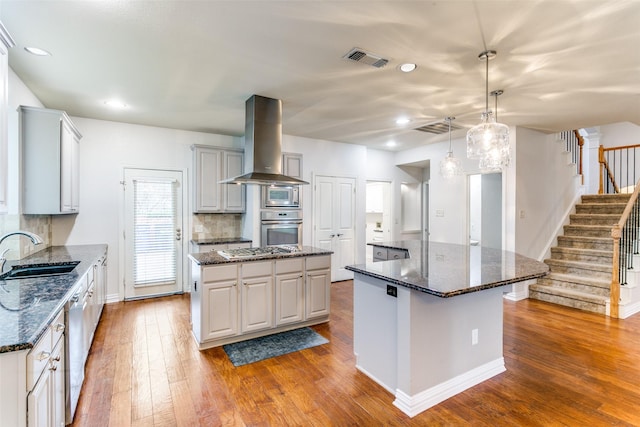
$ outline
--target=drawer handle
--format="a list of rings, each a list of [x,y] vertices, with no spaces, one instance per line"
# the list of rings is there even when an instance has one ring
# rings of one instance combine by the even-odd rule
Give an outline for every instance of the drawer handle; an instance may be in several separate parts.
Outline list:
[[[57,369],[57,365],[52,364],[49,369],[51,371],[56,371]]]
[[[57,323],[55,326],[55,332],[61,332],[65,330],[65,325],[61,323]]]
[[[59,355],[52,359],[53,361],[58,362],[61,360],[61,356]]]
[[[36,358],[36,360],[41,361],[48,359],[51,355],[51,353],[50,352],[42,351]]]

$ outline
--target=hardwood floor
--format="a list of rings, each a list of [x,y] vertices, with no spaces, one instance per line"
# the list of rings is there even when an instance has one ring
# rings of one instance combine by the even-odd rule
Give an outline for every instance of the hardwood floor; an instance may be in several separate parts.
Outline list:
[[[232,365],[221,347],[199,352],[190,333],[188,295],[106,305],[88,361],[85,381],[78,406],[74,426],[359,426],[483,426],[512,425],[555,426],[640,425],[640,314],[623,321],[538,301],[504,302],[504,353],[507,371],[412,418],[408,417],[392,405],[393,396],[355,369],[352,342],[352,281],[333,283],[331,322],[313,328],[330,340],[328,344],[237,368]]]

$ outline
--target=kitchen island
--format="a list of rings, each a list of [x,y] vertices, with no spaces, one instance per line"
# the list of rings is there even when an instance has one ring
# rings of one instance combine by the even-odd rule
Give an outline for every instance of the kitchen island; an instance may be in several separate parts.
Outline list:
[[[403,241],[386,243],[375,243],[374,249],[380,248],[406,252],[409,258],[354,265],[346,268],[354,272],[354,347],[357,368],[396,396],[393,404],[411,417],[448,398],[505,371],[503,352],[503,287],[512,283],[534,279],[545,275],[549,269],[546,265],[535,260],[510,252],[478,246],[460,245],[421,241]]]
[[[191,317],[192,331],[200,350],[329,321],[330,303],[331,252],[309,246],[277,247],[246,248],[190,254],[191,300]]]

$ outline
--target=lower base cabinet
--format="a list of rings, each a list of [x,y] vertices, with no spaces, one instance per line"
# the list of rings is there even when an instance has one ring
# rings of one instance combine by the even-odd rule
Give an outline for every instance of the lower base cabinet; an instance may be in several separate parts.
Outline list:
[[[208,265],[199,265],[193,261],[191,265],[191,320],[193,334],[202,349],[213,347],[291,329],[325,322],[329,320],[330,308],[330,256],[309,256],[284,259]]]

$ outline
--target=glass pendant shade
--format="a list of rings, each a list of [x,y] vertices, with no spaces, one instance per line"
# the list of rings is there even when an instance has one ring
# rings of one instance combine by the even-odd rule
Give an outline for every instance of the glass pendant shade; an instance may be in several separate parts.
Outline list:
[[[509,126],[496,122],[491,112],[486,112],[482,114],[482,122],[469,130],[467,134],[467,157],[471,159],[481,159],[493,153],[494,155],[498,151],[502,151],[506,148],[507,153],[509,148]]]
[[[462,174],[463,171],[460,160],[454,157],[452,151],[449,151],[444,159],[441,160],[440,165],[440,175],[445,178],[449,179]]]
[[[508,146],[504,147],[504,146],[500,149],[496,149],[491,151],[481,158],[479,162],[479,167],[482,172],[490,172],[502,170],[504,168],[509,166],[510,162],[510,154]]]

